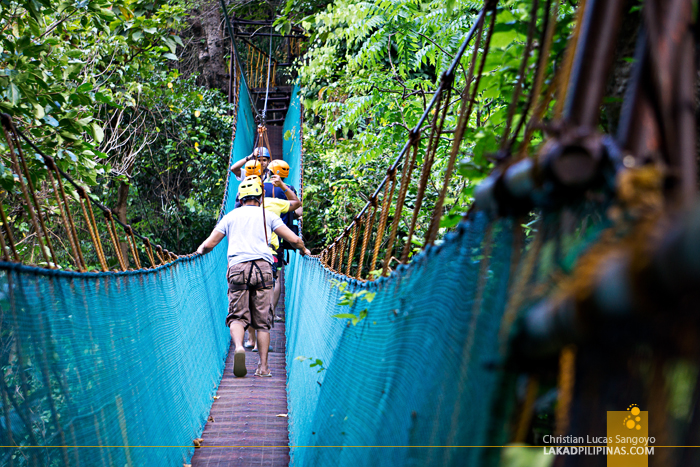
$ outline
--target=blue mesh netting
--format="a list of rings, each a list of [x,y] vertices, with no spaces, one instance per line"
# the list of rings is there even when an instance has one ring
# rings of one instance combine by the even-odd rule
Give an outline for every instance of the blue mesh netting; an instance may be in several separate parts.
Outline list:
[[[551,274],[567,273],[588,244],[595,240],[602,226],[593,209],[576,212],[577,219],[589,219],[568,233],[561,231],[560,216],[547,216],[539,233],[531,235],[522,249],[513,232],[521,232],[508,218],[490,223],[482,213],[463,223],[438,246],[429,247],[408,265],[399,267],[389,277],[363,283],[335,273],[324,267],[317,259],[294,256],[286,272],[286,321],[291,464],[297,466],[329,465],[354,467],[376,465],[404,466],[443,465],[498,465],[499,450],[482,446],[501,446],[508,441],[513,399],[513,375],[504,371],[505,348],[500,334],[513,286],[521,277],[525,284],[521,307],[513,307],[516,312],[550,293]],[[358,297],[353,305],[338,305],[343,293],[335,281],[347,282],[346,292],[366,291],[376,294],[370,303]],[[333,318],[334,314],[351,313],[357,316],[365,308],[367,317],[354,326],[348,318]],[[534,235],[543,235],[535,252],[535,261],[529,262],[529,253],[535,246]],[[309,365],[318,359],[322,367]]]
[[[496,356],[497,334],[505,303],[504,291],[508,284],[511,237],[507,221],[495,227],[496,243],[503,246],[493,253],[491,275],[481,298],[481,307],[473,307],[479,273],[485,222],[482,217],[463,225],[442,247],[429,249],[409,267],[402,267],[389,278],[363,284],[331,272],[312,259],[293,261],[287,273],[287,360],[289,375],[290,435],[293,465],[370,465],[380,456],[383,465],[444,465],[454,455],[461,465],[479,455],[477,450],[455,452],[443,449],[430,449],[338,448],[311,449],[297,446],[365,446],[454,445],[468,438],[473,445],[486,444],[488,413],[497,373],[486,368],[484,356]],[[360,300],[351,312],[357,314],[365,307],[368,317],[354,326],[346,319],[333,318],[332,314],[348,312],[348,307],[337,306],[342,291],[330,287],[332,279],[349,281],[348,291],[364,289],[377,294],[371,303]],[[319,373],[307,363],[294,360],[300,356],[323,360],[324,371]]]
[[[182,465],[194,453],[192,440],[200,436],[221,377],[229,344],[229,333],[223,322],[227,312],[226,245],[223,241],[210,255],[182,259],[150,271],[86,274],[48,270],[0,262],[0,429],[0,445],[89,446],[79,448],[13,449],[0,447],[0,465],[46,465],[133,466]],[[232,158],[238,159],[251,153],[256,130],[246,92],[241,92]],[[228,192],[235,193],[237,182],[229,171]],[[235,196],[228,196],[224,204],[226,212],[231,209]]]
[[[285,119],[283,129],[284,134],[283,143],[283,158],[290,166],[290,172],[286,181],[296,187],[299,194],[301,194],[302,144],[301,111],[301,104],[299,96],[299,86],[295,85],[293,89],[288,110]]]
[[[247,92],[245,92],[245,82],[242,77],[238,94],[239,98],[236,125],[233,135],[231,162],[236,161],[251,154],[255,143],[256,133],[256,126],[250,101]],[[228,182],[225,198],[224,208],[220,216],[221,217],[232,210],[234,208],[236,195],[239,183],[229,169],[228,174]]]

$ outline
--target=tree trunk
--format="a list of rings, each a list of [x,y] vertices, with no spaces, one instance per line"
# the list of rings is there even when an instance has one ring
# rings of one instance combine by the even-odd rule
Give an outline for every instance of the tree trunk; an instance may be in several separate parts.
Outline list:
[[[216,87],[226,94],[228,87],[228,71],[226,65],[226,59],[228,48],[228,40],[224,39],[224,27],[219,0],[207,0],[191,13],[189,30],[184,31],[181,35],[186,42],[186,48],[180,52],[179,70],[185,78],[193,73],[200,73],[197,83],[211,89]]]

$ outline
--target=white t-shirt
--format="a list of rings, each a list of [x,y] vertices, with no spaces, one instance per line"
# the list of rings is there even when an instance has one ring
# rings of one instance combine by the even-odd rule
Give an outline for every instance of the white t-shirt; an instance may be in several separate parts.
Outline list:
[[[263,220],[263,211],[261,207],[244,205],[226,214],[214,229],[228,236],[228,250],[227,254],[229,266],[240,263],[259,259],[263,259],[272,264],[273,258],[268,244],[272,237],[272,231],[286,224],[275,214],[266,210],[265,217],[268,243],[266,242]]]

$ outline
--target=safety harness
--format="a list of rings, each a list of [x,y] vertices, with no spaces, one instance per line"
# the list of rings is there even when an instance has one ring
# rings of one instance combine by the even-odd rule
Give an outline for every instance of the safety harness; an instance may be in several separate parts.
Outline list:
[[[230,290],[254,290],[263,289],[267,288],[262,271],[255,261],[250,262],[251,265],[249,270],[247,279],[245,283],[239,284],[236,283],[230,284]],[[261,281],[260,284],[253,286],[251,285],[251,281],[254,267],[256,270],[256,276],[258,273]]]

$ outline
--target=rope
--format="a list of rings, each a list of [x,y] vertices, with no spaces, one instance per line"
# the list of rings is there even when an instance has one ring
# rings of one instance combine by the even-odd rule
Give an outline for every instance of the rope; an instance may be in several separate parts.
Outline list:
[[[167,263],[166,262],[163,255],[163,250],[161,246],[162,245],[156,245],[156,253],[161,263],[161,265],[165,265]]]
[[[576,54],[577,45],[583,20],[583,16],[586,5],[586,0],[580,0],[576,15],[574,30],[571,37],[568,42],[563,61],[557,82],[557,97],[554,112],[554,118],[558,120],[562,117],[567,93],[568,89],[567,85],[570,79],[571,72]]]
[[[369,212],[365,215],[365,229],[362,246],[358,263],[356,278],[360,279],[366,251],[370,236],[372,231],[372,227],[374,223],[376,212],[376,204],[371,210],[371,216]]]
[[[125,271],[127,270],[127,265],[122,253],[115,227],[114,220],[112,213],[108,211],[103,213],[107,221],[107,229],[119,263],[122,270]]]
[[[520,98],[523,83],[530,54],[532,49],[537,20],[537,12],[539,4],[539,0],[533,0],[532,7],[532,12],[528,28],[528,33],[526,41],[526,45],[523,59],[519,68],[518,77],[509,108],[505,127],[503,133],[501,147],[503,149],[510,149],[510,145],[514,141],[509,139],[512,120],[514,116],[517,105]],[[528,113],[526,108],[524,114]],[[524,121],[522,117],[520,121]],[[545,15],[547,14],[545,9]]]
[[[400,219],[410,178],[414,167],[417,156],[418,147],[420,143],[420,134],[414,133],[413,149],[409,160],[404,165],[402,173],[402,178],[393,221],[385,258],[382,271],[382,276],[386,275],[389,267],[389,263],[392,257],[394,244],[396,238],[398,226]]]
[[[390,181],[391,189],[387,197],[387,191],[390,185],[386,185],[385,188],[379,226],[377,232],[370,268],[370,272],[376,270],[376,265],[378,257],[380,245],[381,245],[388,217],[390,204],[394,194],[395,184],[395,175],[396,171],[392,170],[389,175],[390,177]]]
[[[269,144],[269,140],[267,138],[267,129],[263,124],[258,126],[257,130],[258,132],[258,149],[265,147],[270,152]],[[262,209],[264,228],[264,232],[266,243],[267,245],[269,243],[267,231],[266,217],[265,208],[265,193],[264,182],[261,188],[262,188],[262,204],[261,202]],[[260,151],[258,151],[258,155],[255,156],[256,163],[259,163]],[[262,173],[261,181],[265,178],[265,173]],[[273,194],[274,192],[274,186],[273,188]],[[271,157],[271,152],[269,154]],[[266,168],[266,173],[268,170]]]
[[[483,247],[482,252],[483,259],[481,260],[475,297],[472,305],[469,331],[462,350],[460,372],[456,388],[457,394],[462,394],[465,390],[469,375],[469,368],[471,368],[471,357],[476,337],[477,323],[481,314],[483,301],[487,278],[487,271],[489,270],[493,245],[493,225],[489,224],[486,228],[482,242]],[[463,405],[459,404],[455,407],[453,414],[450,435],[446,444],[452,446],[458,430],[456,428],[462,415],[461,410]],[[451,457],[448,457],[446,464],[450,464]],[[452,455],[451,449],[448,456]]]
[[[434,160],[435,154],[444,123],[449,101],[451,86],[446,90],[447,98],[443,99],[443,93],[441,92],[438,100],[437,109],[440,109],[443,101],[444,100],[445,104],[441,112],[436,111],[431,126],[431,133],[429,138],[428,147],[423,162],[423,167],[420,178],[412,217],[407,238],[401,258],[402,264],[407,262],[412,243],[412,239],[415,232],[418,217],[426,190],[428,181]],[[445,75],[442,82],[446,81]],[[437,131],[436,124],[438,125]]]
[[[558,401],[555,414],[555,436],[561,436],[567,433],[569,425],[569,415],[575,381],[575,364],[576,350],[573,346],[568,346],[561,350],[559,362],[558,391]]]
[[[340,240],[340,249],[338,259],[338,264],[337,271],[342,274],[342,266],[344,257],[346,242],[346,237],[345,232],[344,232]]]
[[[235,58],[238,65],[239,70],[241,74],[241,78],[245,84],[245,88],[251,103],[254,102],[246,79],[242,68],[241,67],[241,61],[239,57],[239,53],[234,38],[235,37],[226,6],[224,0],[220,0],[220,2],[223,12],[227,29],[228,30],[232,46],[233,46]],[[258,117],[260,115],[255,106],[251,104],[251,108]]]
[[[336,256],[336,245],[334,244],[331,249],[330,251],[331,257],[329,266],[331,270],[334,270],[335,266]]]
[[[154,256],[150,241],[147,238],[145,242],[147,255],[152,266],[152,268],[156,268],[156,265]]]
[[[526,398],[523,404],[520,418],[514,440],[514,443],[525,443],[534,412],[534,406],[538,393],[539,387],[539,383],[537,378],[533,376],[529,376],[528,379]]]
[[[8,242],[13,255],[15,261],[19,262],[20,260],[15,244],[13,236],[3,207],[0,201],[0,216],[2,220],[3,226],[6,232],[8,238]],[[5,248],[3,244],[3,251],[5,254]]]
[[[546,26],[545,31],[545,37],[540,51],[534,84],[530,93],[531,98],[540,95],[544,81],[546,65],[552,43],[555,30],[558,11],[558,2],[554,2],[549,16],[545,15]],[[520,147],[518,154],[518,158],[524,157],[535,129],[535,122],[539,122],[542,118],[551,98],[551,92],[546,92],[533,113],[533,117],[526,128],[526,134]],[[515,133],[514,138],[516,138],[521,126],[520,123]],[[521,117],[521,125],[526,115],[526,111]],[[547,8],[550,8],[551,0],[547,1]],[[559,80],[552,81],[552,85],[556,85]]]
[[[83,199],[87,197],[84,191],[79,191],[79,199],[92,241],[102,269],[104,272],[108,271],[107,263],[97,229],[93,211],[92,212],[91,204],[88,200],[88,209],[86,210]]]
[[[57,185],[50,169],[48,172],[48,177],[54,192],[59,209],[62,221],[67,234],[77,269],[82,272],[86,271],[81,252],[80,254],[78,239],[73,236],[75,231],[71,221],[69,225],[62,201],[61,196],[57,188]],[[68,210],[68,206],[66,205],[66,211]]]
[[[428,116],[433,110],[448,82],[442,79],[430,102],[425,109],[419,120],[410,132],[410,136],[392,165],[389,170],[393,171],[402,163],[406,154],[414,144],[415,135],[420,135],[422,127]],[[454,73],[475,34],[487,11],[494,9],[497,2],[493,1],[487,4],[480,11],[475,22],[462,43],[450,66],[443,76],[454,76]],[[376,198],[384,187],[388,180],[388,174],[382,180],[370,199]],[[365,204],[358,217],[363,215],[369,207],[369,202]],[[385,274],[389,263],[385,262],[385,266],[383,274]],[[391,260],[391,254],[386,256]]]
[[[534,270],[536,262],[543,244],[545,236],[544,227],[538,226],[537,231],[530,247],[525,256],[520,272],[516,278],[502,317],[499,335],[501,355],[505,355],[511,328],[517,317],[519,311],[524,300],[525,292],[529,283]]]
[[[460,117],[456,129],[450,155],[444,177],[442,188],[436,203],[428,232],[427,240],[427,244],[433,244],[436,239],[442,214],[443,206],[456,160],[466,127],[475,101],[489,48],[495,17],[495,12],[494,12],[481,61],[479,71],[470,98],[467,99],[468,93],[473,76],[479,44],[483,33],[483,20],[480,25],[475,43],[467,79],[467,84],[462,94],[462,102],[460,112]]]
[[[50,171],[52,169],[56,175],[61,195],[70,227],[72,235],[75,240],[77,252],[81,263],[82,263],[84,270],[87,270],[87,264],[84,258],[78,237],[73,217],[70,210],[63,183],[62,178],[55,163],[50,161],[52,167],[49,167]]]
[[[121,226],[125,232],[131,227],[117,219],[111,218],[111,210],[97,201],[87,196],[86,190],[64,171],[58,168],[53,157],[47,155],[42,151],[21,131],[14,126],[11,116],[2,113],[3,132],[11,147],[14,147],[8,137],[5,127],[10,127],[12,133],[15,137],[17,149],[23,160],[23,154],[17,136],[22,138],[44,161],[49,171],[54,170],[58,179],[61,195],[65,206],[67,217],[71,230],[77,240],[77,236],[70,212],[62,181],[65,178],[76,190],[81,198],[81,205],[88,225],[92,224],[91,235],[103,268],[106,272],[106,261],[100,240],[92,208],[92,204],[98,207],[106,217],[109,213],[116,236],[116,229],[115,222]],[[147,243],[147,238],[137,233],[132,230],[132,235]],[[88,200],[89,217],[83,204],[82,199]],[[55,260],[55,254],[51,244],[47,239],[47,244]],[[34,189],[30,179],[27,179],[35,201]],[[39,214],[38,219],[43,228],[43,219]],[[19,164],[16,164],[15,169],[19,175]],[[20,184],[24,184],[21,176],[20,178]],[[38,210],[38,202],[35,203]],[[173,254],[175,258],[179,257]],[[26,168],[26,164],[22,165]]]
[[[39,223],[28,193],[15,151],[13,142],[8,135],[4,123],[3,126],[3,132],[9,148],[13,168],[18,175],[18,179],[23,196],[25,201],[25,205],[28,211],[38,239],[41,252],[43,257],[49,268],[53,268],[48,256],[45,251],[43,243],[42,232],[44,229],[40,230]],[[9,230],[9,223],[5,225]],[[32,181],[28,179],[28,184]]]
[[[0,248],[2,248],[3,259],[7,262],[10,261],[9,256],[7,251],[7,247],[4,239],[4,235],[0,235]],[[0,205],[0,211],[2,208],[1,203]],[[4,222],[3,225],[5,225]]]
[[[266,91],[264,103],[264,107],[262,113],[262,122],[264,123],[266,118],[266,114],[268,102],[270,82],[270,74],[272,63],[271,64],[272,50],[272,35],[270,35],[269,45],[268,62],[267,72],[266,87]]]
[[[138,269],[141,269],[141,265],[136,243],[133,233],[133,231],[129,225],[127,232],[126,230],[127,236],[127,240],[129,241],[129,245],[135,262]]]
[[[346,275],[350,277],[350,273],[357,244],[359,231],[361,228],[362,218],[356,218],[356,219],[353,225],[352,234],[352,241],[348,258],[348,263],[346,267]]]

